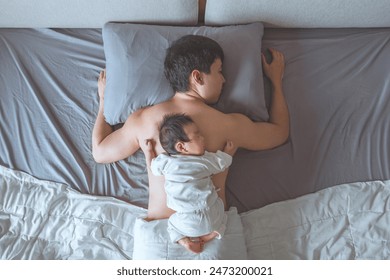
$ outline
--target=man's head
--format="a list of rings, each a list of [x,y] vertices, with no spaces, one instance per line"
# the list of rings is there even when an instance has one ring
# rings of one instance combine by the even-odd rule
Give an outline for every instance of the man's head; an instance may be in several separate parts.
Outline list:
[[[175,92],[186,92],[190,90],[190,78],[194,70],[202,73],[209,74],[211,70],[211,65],[217,61],[223,62],[224,56],[222,49],[218,43],[208,37],[196,35],[186,35],[176,41],[168,48],[164,64],[164,72],[167,78]]]
[[[203,155],[205,150],[204,139],[199,130],[197,126],[190,117],[184,114],[169,114],[164,116],[163,120],[160,125],[159,131],[159,137],[161,145],[166,152],[170,155],[182,154],[189,155]]]

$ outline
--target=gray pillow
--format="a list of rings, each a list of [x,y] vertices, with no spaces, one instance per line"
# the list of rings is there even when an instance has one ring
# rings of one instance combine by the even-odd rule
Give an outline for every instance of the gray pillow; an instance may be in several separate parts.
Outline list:
[[[265,103],[261,59],[261,43],[263,32],[263,26],[261,22],[244,25],[217,27],[210,27],[204,26],[194,27],[161,26],[125,23],[107,23],[103,28],[103,36],[107,75],[104,110],[106,121],[112,125],[125,122],[130,114],[140,108],[162,102],[172,97],[173,91],[163,73],[163,63],[165,58],[166,50],[172,42],[185,35],[192,34],[207,36],[217,41],[223,49],[225,56],[223,68],[223,72],[226,80],[220,100],[214,107],[225,113],[242,113],[254,120],[268,120],[268,113]]]

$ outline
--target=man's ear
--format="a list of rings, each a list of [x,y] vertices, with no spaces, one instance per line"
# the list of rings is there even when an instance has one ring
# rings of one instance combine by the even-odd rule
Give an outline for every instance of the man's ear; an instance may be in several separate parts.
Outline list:
[[[193,70],[191,73],[191,77],[193,82],[199,84],[199,85],[203,85],[202,73],[198,70]]]
[[[187,151],[185,147],[185,146],[184,142],[183,142],[180,141],[176,143],[175,146],[176,151],[180,153],[186,153]]]

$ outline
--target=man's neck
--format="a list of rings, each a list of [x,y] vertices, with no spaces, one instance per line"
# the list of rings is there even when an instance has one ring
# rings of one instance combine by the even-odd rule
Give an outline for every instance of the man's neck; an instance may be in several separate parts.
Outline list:
[[[197,92],[193,91],[189,90],[191,91],[183,92],[176,92],[176,93],[174,97],[175,99],[184,100],[189,100],[200,101],[204,103],[206,103],[206,99],[205,101]]]

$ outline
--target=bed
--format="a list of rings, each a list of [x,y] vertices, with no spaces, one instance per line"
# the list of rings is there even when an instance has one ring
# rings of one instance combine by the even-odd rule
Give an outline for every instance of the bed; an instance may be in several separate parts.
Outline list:
[[[389,259],[390,189],[390,21],[388,17],[390,6],[386,1],[358,1],[320,1],[315,5],[306,0],[294,5],[289,1],[245,1],[238,6],[233,0],[221,2],[216,0],[158,1],[140,1],[94,1],[94,6],[76,1],[71,5],[62,6],[59,1],[35,1],[3,2],[0,14],[0,93],[0,259],[318,259]],[[91,135],[98,108],[97,77],[103,68],[112,69],[124,60],[115,49],[131,31],[144,32],[151,29],[158,34],[180,34],[188,32],[206,32],[226,45],[228,76],[234,79],[227,87],[217,108],[227,112],[241,111],[256,120],[266,119],[271,87],[264,75],[245,77],[229,70],[238,63],[230,57],[242,58],[275,48],[283,52],[286,58],[286,69],[283,84],[290,115],[290,137],[286,144],[272,150],[255,152],[240,149],[234,158],[227,182],[227,199],[230,206],[226,238],[211,241],[203,253],[195,256],[185,252],[178,245],[166,243],[166,220],[146,225],[140,217],[146,214],[148,190],[144,156],[140,151],[133,156],[113,164],[96,164],[91,153]],[[119,126],[121,117],[111,113],[124,110],[114,99],[106,118]],[[259,45],[244,52],[236,52],[233,45],[242,42]],[[135,41],[142,47],[148,44],[148,36],[140,36]],[[133,95],[132,102],[161,102],[153,99],[141,100]],[[163,51],[144,49],[154,54],[163,55]],[[249,90],[260,87],[262,94]],[[26,16],[26,7],[33,7],[30,13]],[[260,59],[253,69],[259,71]],[[111,86],[118,85],[112,77]]]

